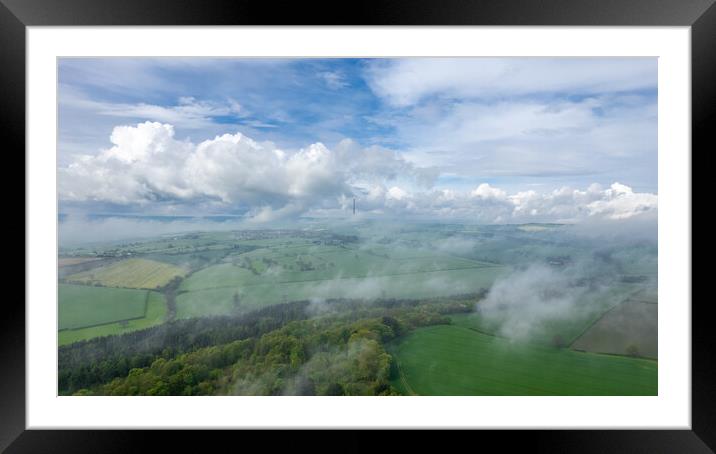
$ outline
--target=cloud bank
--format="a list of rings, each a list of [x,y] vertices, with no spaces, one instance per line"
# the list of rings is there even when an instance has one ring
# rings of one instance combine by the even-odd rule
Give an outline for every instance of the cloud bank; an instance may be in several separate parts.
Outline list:
[[[457,218],[488,223],[533,222],[580,222],[588,219],[617,220],[656,215],[657,194],[634,192],[630,187],[616,182],[607,188],[594,184],[583,190],[565,187],[542,193],[533,190],[510,193],[484,182],[468,190],[458,190],[440,187],[436,184],[439,174],[435,167],[417,165],[405,159],[401,153],[375,146],[364,148],[347,138],[331,149],[319,142],[294,151],[278,149],[272,142],[258,142],[240,133],[220,135],[196,144],[188,140],[176,140],[173,125],[156,122],[145,122],[130,126],[116,126],[109,138],[113,146],[93,155],[76,155],[67,166],[58,168],[60,200],[66,203],[102,203],[146,209],[168,209],[189,212],[199,206],[216,212],[244,214],[247,218],[260,222],[301,215],[320,216],[345,216],[352,211],[352,198],[356,197],[361,215],[384,216],[414,216],[426,218]]]

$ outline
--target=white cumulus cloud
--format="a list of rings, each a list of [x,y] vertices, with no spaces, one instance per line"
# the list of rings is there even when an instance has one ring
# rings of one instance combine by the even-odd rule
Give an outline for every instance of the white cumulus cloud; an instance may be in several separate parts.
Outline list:
[[[225,134],[196,144],[176,139],[173,125],[145,121],[136,125],[115,127],[110,137],[113,146],[94,155],[78,155],[67,166],[59,168],[60,199],[74,202],[104,202],[127,205],[139,205],[168,200],[180,203],[194,203],[201,200],[210,200],[229,209],[244,209],[259,218],[271,218],[278,214],[296,214],[310,207],[333,204],[353,194],[362,182],[383,183],[400,178],[414,181],[415,185],[430,184],[430,169],[417,169],[392,151],[377,147],[361,148],[352,141],[343,141],[333,150],[318,142],[293,152],[278,149],[272,142],[257,142],[242,134]]]
[[[484,182],[466,190],[434,186],[437,174],[434,168],[419,167],[405,160],[400,153],[379,147],[362,148],[352,141],[344,140],[331,150],[322,143],[315,143],[294,151],[282,150],[270,142],[258,142],[240,133],[220,135],[197,144],[176,138],[172,125],[146,121],[133,126],[116,126],[110,137],[112,146],[94,155],[77,155],[67,166],[58,168],[60,201],[79,203],[94,202],[144,207],[163,203],[184,206],[188,212],[195,206],[212,206],[223,212],[244,213],[247,217],[259,222],[307,214],[338,214],[352,211],[352,198],[357,198],[360,213],[387,216],[411,216],[427,218],[455,218],[486,223],[529,222],[580,222],[593,219],[614,221],[656,215],[658,198],[656,194],[634,192],[631,187],[616,182],[606,189],[594,184],[583,190],[564,187],[548,192],[520,191],[513,194]]]
[[[627,186],[617,183],[606,189],[594,184],[583,190],[565,187],[542,193],[532,190],[509,194],[504,190],[482,183],[472,190],[464,191],[436,188],[425,191],[409,191],[397,186],[376,185],[366,190],[365,195],[359,202],[360,211],[369,213],[382,214],[387,210],[394,216],[414,216],[431,219],[450,218],[489,224],[498,223],[553,222],[576,223],[611,222],[638,218],[646,220],[656,220],[658,205],[658,195],[649,193],[637,193]]]

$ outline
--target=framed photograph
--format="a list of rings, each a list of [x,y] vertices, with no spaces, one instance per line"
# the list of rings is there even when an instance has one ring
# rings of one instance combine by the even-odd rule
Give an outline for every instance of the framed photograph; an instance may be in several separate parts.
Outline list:
[[[692,303],[691,246],[692,148],[704,147],[714,108],[716,13],[713,1],[612,3],[557,0],[545,2],[376,2],[349,15],[310,4],[277,9],[254,2],[186,2],[169,7],[159,2],[2,2],[3,118],[13,154],[26,156],[25,306],[10,303],[3,318],[2,447],[11,452],[127,452],[138,439],[137,429],[362,429],[349,435],[358,445],[371,429],[475,429],[499,442],[501,429],[520,430],[528,446],[549,446],[549,451],[603,452],[616,446],[643,452],[712,452],[714,445],[713,357],[704,309]]]

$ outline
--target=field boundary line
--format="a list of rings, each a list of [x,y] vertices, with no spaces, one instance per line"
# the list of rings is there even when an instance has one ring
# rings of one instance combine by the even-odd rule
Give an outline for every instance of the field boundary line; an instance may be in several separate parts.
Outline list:
[[[635,357],[623,354],[615,353],[592,351],[581,349],[573,348],[572,344],[580,338],[592,327],[600,320],[610,312],[625,303],[630,302],[649,304],[658,304],[656,303],[647,303],[639,301],[635,301],[628,298],[609,309],[591,324],[568,345],[559,349],[561,349],[576,352],[583,354],[590,354],[612,356],[633,359],[642,359],[654,361],[658,361],[658,357],[643,356]],[[510,340],[510,338],[499,334],[486,331],[470,326],[464,326],[451,323],[451,326],[467,329],[478,333],[484,335],[500,339]],[[547,344],[528,342],[527,345],[542,348],[550,348]]]
[[[477,328],[471,327],[465,327],[457,325],[453,325],[453,326],[467,329],[473,331],[477,332],[477,333],[492,337],[509,340],[509,338],[505,336],[481,330]]]
[[[144,308],[144,317],[142,318],[147,318],[149,300],[150,294],[150,290],[147,290],[146,292]]]
[[[100,323],[73,328],[68,328],[58,329],[58,332],[67,331],[77,331],[82,330],[87,328],[91,328],[113,324],[118,323],[131,321],[145,319],[146,317],[146,312],[145,315],[141,316],[107,322]]]
[[[399,362],[396,357],[395,362],[396,360],[396,364],[398,371],[399,377],[401,382],[404,386],[405,388],[411,396],[418,396],[419,394],[415,392],[408,382],[407,379],[404,374]]]
[[[608,352],[590,351],[585,350],[581,349],[571,349],[571,351],[576,352],[582,354],[594,355],[615,357],[628,359],[649,361],[658,363],[658,357],[642,356],[631,356],[627,354],[612,353]]]
[[[601,320],[608,314],[617,308],[630,301],[632,296],[642,290],[640,289],[633,292],[628,296],[607,310],[594,320],[583,330],[575,337],[572,340],[567,347],[571,349],[573,344],[579,340],[583,336],[595,325]]]
[[[630,299],[631,302],[642,304],[657,305],[658,305],[658,302],[642,300],[634,299]]]
[[[574,343],[576,342],[608,314],[627,301],[628,300],[621,301],[615,305],[610,308],[595,319],[590,323],[576,336],[571,340],[567,347],[571,349]]]

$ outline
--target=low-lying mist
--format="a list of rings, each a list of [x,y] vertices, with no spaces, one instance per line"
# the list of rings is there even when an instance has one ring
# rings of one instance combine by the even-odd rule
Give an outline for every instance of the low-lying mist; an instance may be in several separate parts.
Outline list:
[[[231,220],[213,221],[200,218],[192,219],[175,219],[159,220],[155,218],[139,219],[127,217],[106,217],[93,219],[82,216],[68,216],[58,224],[58,238],[60,247],[69,247],[89,244],[148,238],[165,235],[202,231],[225,231],[246,228],[245,223],[239,220]]]
[[[518,270],[495,282],[484,300],[478,303],[477,310],[488,322],[499,326],[497,332],[502,336],[521,341],[526,341],[541,330],[546,322],[583,318],[589,308],[584,306],[583,300],[587,293],[603,291],[604,286],[577,285],[579,273],[575,269],[565,270],[555,270],[544,264],[533,264]]]
[[[618,305],[640,290],[656,288],[656,274],[629,274],[636,262],[640,262],[639,271],[656,269],[656,258],[647,254],[633,257],[613,251],[594,249],[592,256],[572,263],[554,265],[538,262],[518,266],[510,273],[496,280],[484,299],[476,304],[476,310],[486,326],[499,335],[517,341],[541,341],[561,347],[570,342],[601,315]],[[546,333],[562,333],[549,338],[545,338]]]

